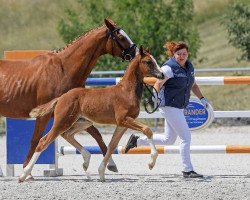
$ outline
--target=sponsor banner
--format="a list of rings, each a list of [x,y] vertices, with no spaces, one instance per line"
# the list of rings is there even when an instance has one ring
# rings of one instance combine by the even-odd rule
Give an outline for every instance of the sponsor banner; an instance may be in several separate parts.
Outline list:
[[[212,122],[214,118],[213,107],[209,104],[207,109],[205,108],[204,107],[198,98],[192,97],[191,97],[188,105],[184,110],[184,114],[190,130],[199,130],[208,127]]]

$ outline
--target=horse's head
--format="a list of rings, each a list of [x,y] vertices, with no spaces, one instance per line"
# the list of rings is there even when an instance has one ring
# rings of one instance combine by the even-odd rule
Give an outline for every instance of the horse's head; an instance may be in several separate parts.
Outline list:
[[[124,60],[130,61],[131,60],[135,57],[137,49],[136,44],[134,44],[127,34],[120,28],[110,19],[104,19],[105,23],[108,29],[107,32],[108,41],[106,47],[106,51],[111,55],[120,57]]]
[[[161,69],[158,65],[156,61],[152,55],[150,53],[149,49],[144,50],[142,46],[140,46],[139,52],[141,59],[140,57],[140,62],[139,67],[141,72],[143,76],[143,77],[152,76],[159,79],[164,79],[164,75]]]

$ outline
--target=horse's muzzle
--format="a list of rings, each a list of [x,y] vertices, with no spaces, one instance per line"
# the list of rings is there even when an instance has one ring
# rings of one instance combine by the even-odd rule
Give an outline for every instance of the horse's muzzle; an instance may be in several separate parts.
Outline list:
[[[123,56],[123,59],[127,61],[130,61],[135,57],[136,53],[136,48],[137,48],[136,44],[131,45],[129,48],[123,50],[125,51],[122,52]]]
[[[164,79],[165,77],[163,73],[159,73],[157,77],[159,79]]]

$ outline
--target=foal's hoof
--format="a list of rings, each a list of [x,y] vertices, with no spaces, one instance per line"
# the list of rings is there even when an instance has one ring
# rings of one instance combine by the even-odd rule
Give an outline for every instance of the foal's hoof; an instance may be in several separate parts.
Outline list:
[[[102,182],[106,182],[105,178],[100,178],[101,183]]]
[[[86,152],[86,155],[84,155],[84,160],[83,167],[84,171],[88,171],[87,170],[89,166],[91,155],[89,152]]]
[[[149,163],[148,165],[150,170],[152,170],[154,166],[153,164]]]
[[[108,165],[107,167],[109,171],[116,172],[118,172],[117,166],[115,165]]]
[[[90,182],[92,179],[90,173],[91,172],[85,171],[85,173],[87,177],[87,178]]]
[[[85,172],[86,172],[88,168],[88,164],[87,166],[84,162],[83,165],[82,165]]]

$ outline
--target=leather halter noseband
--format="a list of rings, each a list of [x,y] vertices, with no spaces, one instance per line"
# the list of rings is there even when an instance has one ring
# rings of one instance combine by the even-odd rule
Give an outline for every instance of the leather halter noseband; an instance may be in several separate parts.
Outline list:
[[[113,31],[109,29],[107,31],[107,37],[111,36],[112,40],[115,41],[118,46],[122,51],[122,59],[127,61],[131,61],[135,56],[136,50],[136,46],[137,48],[136,44],[133,43],[130,47],[126,48],[124,48],[117,38],[116,34],[114,33],[118,33],[121,29],[122,28],[115,28]],[[113,47],[112,50],[113,52]]]

